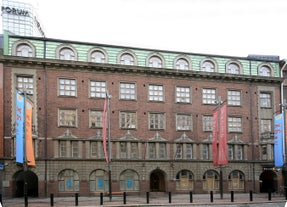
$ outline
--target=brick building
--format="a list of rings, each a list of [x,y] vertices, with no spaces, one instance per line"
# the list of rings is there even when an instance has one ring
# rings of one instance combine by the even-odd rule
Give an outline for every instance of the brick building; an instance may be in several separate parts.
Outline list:
[[[274,168],[273,137],[273,115],[280,110],[282,80],[278,56],[259,56],[237,57],[190,53],[118,46],[44,38],[16,36],[5,34],[3,53],[0,57],[0,95],[3,99],[0,103],[0,144],[0,160],[5,167],[1,172],[2,182],[2,191],[4,196],[23,196],[23,167],[15,162],[15,107],[16,87],[20,90],[26,89],[28,96],[33,101],[33,138],[36,161],[36,166],[28,169],[28,195],[33,196],[42,196],[54,193],[57,197],[78,192],[82,195],[93,195],[97,193],[109,191],[109,168],[111,172],[111,181],[112,191],[124,191],[132,193],[143,193],[148,191],[171,192],[187,192],[204,193],[212,190],[219,191],[220,181],[219,168],[213,166],[212,147],[212,115],[218,104],[218,97],[227,104],[227,127],[228,165],[223,166],[223,191],[256,192],[265,192],[270,187],[277,191],[282,184],[281,172]],[[111,161],[110,166],[105,162],[102,137],[102,115],[106,91],[110,94],[110,142]]]

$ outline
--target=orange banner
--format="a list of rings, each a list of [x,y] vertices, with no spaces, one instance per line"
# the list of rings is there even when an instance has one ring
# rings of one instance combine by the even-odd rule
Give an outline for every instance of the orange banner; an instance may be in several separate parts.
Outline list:
[[[25,121],[25,125],[26,131],[25,129],[26,147],[26,153],[27,165],[30,166],[35,166],[35,161],[34,152],[32,136],[32,104],[28,101],[26,101]]]

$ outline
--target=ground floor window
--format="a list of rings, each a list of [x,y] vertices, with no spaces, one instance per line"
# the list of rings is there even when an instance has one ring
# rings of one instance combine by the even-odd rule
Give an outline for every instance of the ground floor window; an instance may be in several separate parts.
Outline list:
[[[237,170],[235,170],[230,173],[228,177],[228,181],[229,189],[234,190],[243,190],[244,188],[244,174],[241,172]]]
[[[176,178],[176,190],[193,190],[193,174],[188,170],[181,170],[181,171],[177,173]]]
[[[108,173],[106,171],[102,170],[94,170],[90,175],[90,191],[93,192],[95,191],[100,192],[107,192],[108,190]]]
[[[67,169],[62,171],[61,171],[58,176],[59,187],[59,191],[62,192],[79,191],[79,177],[77,172],[73,170],[69,169]]]
[[[131,170],[126,170],[122,172],[120,176],[120,190],[123,191],[138,191],[139,189],[139,177],[137,173],[135,171]]]
[[[219,188],[219,176],[217,172],[213,170],[209,170],[204,173],[202,182],[203,184],[203,190],[211,191],[212,190],[218,190]]]

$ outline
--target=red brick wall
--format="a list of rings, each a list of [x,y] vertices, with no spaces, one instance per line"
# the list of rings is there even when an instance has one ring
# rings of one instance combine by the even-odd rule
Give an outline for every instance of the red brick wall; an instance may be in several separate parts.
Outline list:
[[[3,64],[0,64],[0,158],[3,157],[4,153],[3,149],[4,129],[4,125],[3,121],[4,123],[3,114],[3,106],[4,108],[3,103],[4,103],[3,96],[3,84],[4,76],[3,71],[4,73],[3,68]]]

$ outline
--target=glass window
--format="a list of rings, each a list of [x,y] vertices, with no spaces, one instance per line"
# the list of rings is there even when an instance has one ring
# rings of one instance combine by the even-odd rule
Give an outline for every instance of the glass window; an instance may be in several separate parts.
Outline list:
[[[261,133],[266,133],[271,132],[272,120],[270,119],[261,119],[260,124]]]
[[[271,68],[269,66],[265,65],[264,65],[260,67],[259,70],[259,75],[262,76],[269,76],[267,77],[271,76]]]
[[[67,141],[59,141],[59,157],[67,157]]]
[[[127,191],[139,191],[139,177],[137,173],[135,171],[131,170],[124,170],[120,175],[120,191],[126,192]]]
[[[90,180],[89,178],[90,184],[90,191],[93,192],[107,192],[108,190],[108,173],[106,171],[102,170],[95,170],[97,171],[93,171],[90,175]]]
[[[33,57],[33,51],[31,47],[29,45],[25,44],[19,44],[16,49],[16,56],[27,57]]]
[[[156,159],[156,147],[155,143],[150,143],[148,144],[149,154],[149,159]]]
[[[106,57],[104,53],[100,51],[95,51],[91,53],[91,58],[90,56],[91,60],[89,61],[93,62],[100,63],[106,63]]]
[[[123,129],[136,129],[137,125],[137,120],[136,113],[134,112],[120,112],[120,127]]]
[[[158,68],[162,68],[163,66],[163,64],[161,58],[160,58],[156,56],[151,56],[153,57],[149,58],[148,65],[150,67]]]
[[[27,94],[32,95],[33,95],[34,84],[33,83],[33,77],[21,76],[17,76],[17,86],[18,90],[22,91],[23,93],[24,91],[25,90]]]
[[[91,79],[90,84],[90,97],[93,98],[106,98],[106,92],[107,94],[106,87],[106,82],[104,81],[92,81]]]
[[[208,132],[208,131],[212,131],[213,129],[213,116],[207,115],[203,115],[202,120],[203,131]]]
[[[131,100],[135,100],[136,98],[136,87],[134,83],[120,83],[120,99]]]
[[[135,61],[133,56],[131,54],[125,53],[126,54],[121,55],[120,60],[120,64],[125,65],[135,65]]]
[[[192,130],[192,119],[191,115],[177,114],[176,117],[176,129],[179,130]]]
[[[243,146],[241,145],[237,145],[236,159],[239,160],[243,160]]]
[[[201,71],[208,72],[215,72],[215,64],[211,61],[207,60],[203,62],[201,66]]]
[[[103,120],[102,122],[103,113],[102,111],[92,110],[90,110],[89,117],[89,127],[92,128],[101,128],[102,126],[102,124]]]
[[[234,158],[234,147],[233,149],[234,146],[230,144],[228,146],[228,160],[233,160]]]
[[[177,59],[175,66],[176,69],[179,70],[189,70],[190,66],[189,67],[189,63],[186,59],[182,58],[179,58],[181,59]]]
[[[227,95],[227,99],[228,105],[239,106],[241,105],[241,92],[236,90],[228,90]]]
[[[159,159],[166,159],[166,143],[159,143]]]
[[[203,88],[202,91],[202,103],[205,104],[216,104],[216,89],[207,88]]]
[[[229,174],[228,179],[228,188],[231,190],[237,190],[241,189],[241,190],[245,189],[244,185],[245,181],[245,177],[243,173],[237,170],[236,170],[234,171],[233,171]]]
[[[149,85],[149,101],[162,101],[160,102],[164,101],[164,95],[163,86],[159,85]]]
[[[72,157],[75,158],[79,158],[80,155],[79,150],[79,143],[77,141],[73,141],[71,142],[72,148]]]
[[[176,153],[175,158],[178,159],[183,159],[183,144],[179,143],[177,144],[176,145]]]
[[[263,108],[271,108],[271,93],[266,93],[262,92],[261,94],[260,92],[260,98],[259,96],[260,100],[260,107]]]
[[[194,177],[192,173],[190,171],[186,170],[181,170],[181,171],[177,173],[176,178],[176,190],[193,190],[193,177]]]
[[[136,142],[131,142],[131,153],[130,158],[133,159],[138,159],[139,158],[139,154],[138,143]]]
[[[78,173],[73,170],[64,170],[60,172],[58,176],[59,190],[60,192],[64,192],[79,191],[79,178]]]
[[[63,127],[77,127],[77,111],[74,109],[59,109],[58,113],[58,126]]]
[[[233,63],[230,63],[227,65],[226,72],[230,74],[240,74],[240,67],[237,63],[231,62]]]
[[[228,132],[242,132],[242,119],[239,117],[228,117]]]
[[[187,143],[186,146],[186,159],[192,159],[193,158],[192,153],[192,144]]]
[[[202,159],[205,160],[209,160],[209,144],[203,144],[202,147]]]
[[[127,155],[127,142],[120,142],[120,158],[123,159],[127,159],[128,158]]]
[[[176,102],[179,103],[191,103],[191,98],[190,87],[176,87]]]
[[[61,60],[76,60],[76,58],[75,54],[73,50],[69,48],[64,48],[60,50],[59,56]]]
[[[219,189],[219,177],[218,173],[212,170],[208,170],[203,176],[203,189],[208,191],[217,190]]]
[[[153,130],[160,129],[165,129],[165,114],[163,113],[149,113],[149,129]]]
[[[90,144],[90,149],[91,157],[94,158],[104,158],[103,154],[104,156],[104,154],[102,141],[91,141]]]
[[[59,96],[71,96],[75,97],[76,95],[77,90],[76,89],[77,85],[76,87],[76,80],[74,79],[68,79],[60,78],[59,81]]]

